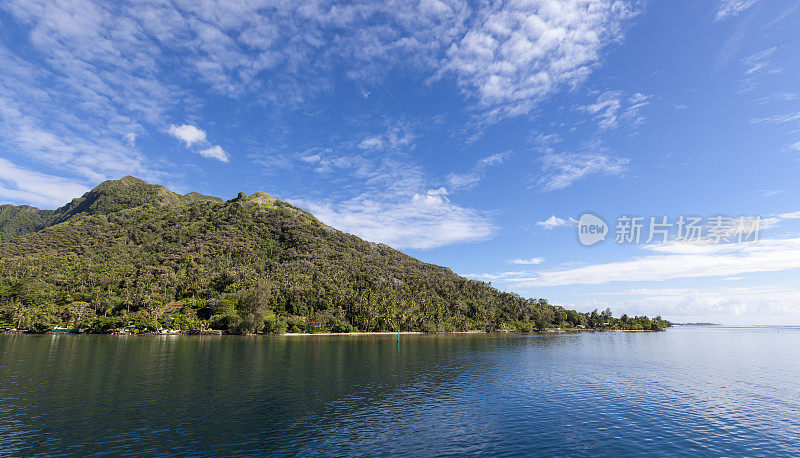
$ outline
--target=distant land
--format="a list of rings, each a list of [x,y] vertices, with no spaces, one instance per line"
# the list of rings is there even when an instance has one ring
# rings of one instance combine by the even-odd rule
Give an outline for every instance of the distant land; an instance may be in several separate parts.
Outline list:
[[[181,195],[130,176],[105,182],[57,210],[42,210],[29,206],[0,205],[0,329],[38,332],[82,330],[88,332],[153,332],[166,329],[187,332],[217,331],[234,334],[269,333],[445,331],[662,330],[671,323],[660,318],[612,316],[610,309],[583,313],[550,304],[546,299],[528,299],[493,288],[490,284],[461,277],[447,268],[425,263],[387,246],[366,241],[323,224],[310,213],[262,192],[227,200],[195,193]]]
[[[721,326],[721,323],[701,322],[678,323],[676,323],[672,322],[671,325],[676,326]]]

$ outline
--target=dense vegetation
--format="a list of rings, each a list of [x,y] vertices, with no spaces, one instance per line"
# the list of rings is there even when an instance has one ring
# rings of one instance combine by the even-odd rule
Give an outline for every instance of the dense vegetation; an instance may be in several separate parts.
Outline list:
[[[261,192],[227,201],[194,193],[183,196],[128,176],[122,180],[106,182],[56,211],[43,211],[28,207],[2,206],[0,214],[0,326],[46,330],[59,326],[103,331],[129,325],[141,330],[174,329],[219,329],[234,333],[268,332],[369,331],[543,330],[556,327],[571,328],[659,330],[670,324],[660,319],[613,317],[610,311],[582,313],[552,305],[543,299],[527,299],[492,288],[489,284],[460,277],[447,268],[424,263],[389,247],[365,241],[322,224],[309,213]]]
[[[11,239],[19,235],[39,230],[51,224],[55,212],[46,210],[40,210],[36,208],[28,206],[16,206],[4,204],[6,205],[0,205],[0,243]]]

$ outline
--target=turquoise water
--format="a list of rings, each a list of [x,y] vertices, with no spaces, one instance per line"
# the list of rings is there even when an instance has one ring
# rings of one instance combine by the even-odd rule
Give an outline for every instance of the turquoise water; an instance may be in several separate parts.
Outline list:
[[[191,336],[0,336],[0,455],[113,453],[207,455],[299,454],[326,455],[381,453],[419,456],[477,454],[633,455],[638,454],[767,455],[800,455],[800,328],[673,328],[663,333],[593,333],[562,335],[419,335],[395,336],[231,337]]]

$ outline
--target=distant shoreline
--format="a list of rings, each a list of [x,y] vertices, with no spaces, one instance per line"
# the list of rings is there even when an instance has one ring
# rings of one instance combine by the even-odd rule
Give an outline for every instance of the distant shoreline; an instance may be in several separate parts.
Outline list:
[[[721,326],[721,323],[715,323],[698,322],[694,323],[672,323],[672,326]]]

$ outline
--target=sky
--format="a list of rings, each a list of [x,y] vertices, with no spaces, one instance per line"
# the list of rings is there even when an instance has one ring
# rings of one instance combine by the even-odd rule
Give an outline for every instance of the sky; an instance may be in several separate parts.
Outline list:
[[[190,0],[122,2],[7,0],[0,3],[0,202],[55,209],[105,180],[133,175],[182,193],[194,191],[226,198],[262,190],[310,211],[327,224],[506,290],[584,311],[609,307],[617,314],[662,316],[677,322],[708,321],[729,324],[800,324],[800,26],[800,2],[776,0],[654,1],[590,0],[477,2],[450,0],[360,2],[256,0],[229,2]],[[588,212],[606,224],[606,237],[590,247],[580,243],[577,221]],[[700,220],[698,238],[682,236],[678,220]],[[644,223],[640,241],[622,237],[630,220]],[[744,231],[737,221],[758,222],[758,231]]]

